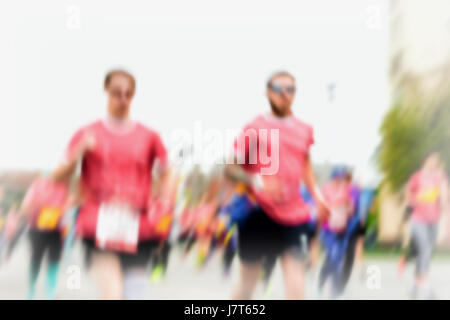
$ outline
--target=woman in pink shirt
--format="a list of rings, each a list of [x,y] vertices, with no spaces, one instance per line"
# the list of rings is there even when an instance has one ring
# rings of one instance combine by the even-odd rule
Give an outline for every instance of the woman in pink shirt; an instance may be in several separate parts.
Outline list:
[[[53,299],[55,294],[57,283],[59,267],[61,256],[63,238],[61,224],[62,219],[68,205],[68,184],[64,182],[58,183],[47,177],[38,177],[32,184],[28,190],[21,206],[21,213],[25,214],[28,220],[29,232],[31,243],[31,255],[28,299],[33,299],[35,295],[35,288],[44,255],[48,250],[48,263],[46,285],[46,299]]]
[[[416,259],[415,282],[413,288],[412,297],[417,298],[418,294],[422,292],[428,299],[434,296],[428,277],[429,268],[436,241],[438,230],[438,225],[443,207],[447,202],[447,180],[443,171],[438,153],[433,153],[427,157],[421,169],[412,175],[408,183],[406,193],[406,200],[412,210],[411,223],[411,230],[412,242],[417,252]]]

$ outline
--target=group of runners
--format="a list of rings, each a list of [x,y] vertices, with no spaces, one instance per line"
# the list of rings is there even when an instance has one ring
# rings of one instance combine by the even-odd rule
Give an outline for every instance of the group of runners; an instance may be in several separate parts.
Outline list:
[[[78,239],[84,245],[86,266],[92,271],[101,299],[142,299],[146,297],[150,267],[155,281],[166,273],[172,247],[182,246],[184,254],[195,251],[198,267],[205,265],[214,252],[222,252],[223,272],[229,274],[234,256],[239,256],[239,281],[230,295],[234,299],[251,299],[259,280],[268,283],[276,262],[281,262],[286,299],[305,299],[305,272],[317,264],[319,247],[324,248],[325,258],[319,274],[318,297],[323,297],[324,285],[331,283],[330,299],[342,298],[350,276],[355,256],[362,252],[366,221],[376,190],[359,186],[353,182],[351,170],[344,166],[336,166],[325,184],[318,186],[309,151],[314,142],[313,128],[293,114],[291,107],[296,93],[295,77],[286,72],[276,72],[268,78],[266,92],[271,110],[251,120],[236,138],[232,155],[206,179],[197,174],[186,175],[169,161],[167,151],[159,133],[130,118],[129,113],[136,86],[134,77],[125,70],[113,70],[106,75],[103,86],[107,95],[107,116],[78,129],[70,140],[59,165],[48,175],[39,177],[33,182],[21,204],[8,215],[11,226],[2,228],[2,239],[7,239],[10,247],[27,226],[31,247],[28,299],[35,299],[36,283],[45,254],[48,259],[46,278],[46,298],[55,299],[61,257]],[[408,187],[415,254],[418,259],[416,288],[424,286],[436,237],[436,227],[441,209],[440,199],[446,196],[445,179],[438,157],[434,154],[412,179]]]

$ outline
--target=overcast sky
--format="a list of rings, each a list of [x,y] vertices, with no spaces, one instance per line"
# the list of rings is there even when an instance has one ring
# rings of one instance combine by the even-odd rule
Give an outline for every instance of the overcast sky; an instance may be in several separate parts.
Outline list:
[[[195,1],[115,1],[107,0],[85,1],[47,1],[19,0],[0,3],[0,88],[1,92],[0,137],[0,169],[51,169],[58,161],[71,135],[81,125],[104,116],[106,99],[102,89],[104,73],[112,67],[121,66],[130,70],[137,77],[137,90],[132,109],[132,117],[160,131],[170,148],[170,133],[178,129],[194,130],[194,123],[200,120],[204,129],[238,129],[258,114],[270,110],[264,95],[266,77],[275,70],[285,69],[297,76],[298,94],[293,107],[296,115],[314,127],[316,143],[311,152],[314,162],[344,162],[357,167],[359,171],[370,171],[369,161],[379,140],[378,130],[382,117],[388,106],[388,30],[387,1],[365,0],[264,1],[260,0]],[[330,83],[336,84],[334,101],[330,103],[328,87]]]

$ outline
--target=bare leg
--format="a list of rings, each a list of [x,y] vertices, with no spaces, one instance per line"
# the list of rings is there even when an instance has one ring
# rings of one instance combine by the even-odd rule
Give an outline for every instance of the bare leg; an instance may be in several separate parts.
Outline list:
[[[241,276],[240,277],[240,281],[233,292],[232,297],[233,300],[247,300],[251,298],[255,289],[261,273],[263,266],[263,262],[251,263],[247,263],[241,262],[240,271]]]
[[[360,266],[362,266],[364,263],[364,238],[363,236],[359,236],[356,246],[356,263]]]
[[[289,253],[284,253],[281,259],[281,264],[283,272],[285,285],[286,298],[289,300],[300,300],[304,299],[304,273],[305,267],[303,262]]]
[[[314,269],[317,265],[320,258],[320,243],[318,237],[315,237],[311,242],[310,252],[310,256],[311,268]]]
[[[95,252],[97,253],[93,253],[92,260],[92,268],[99,290],[100,294],[100,298],[106,300],[118,300],[123,298],[123,284],[122,271],[120,261],[117,255],[113,253]]]

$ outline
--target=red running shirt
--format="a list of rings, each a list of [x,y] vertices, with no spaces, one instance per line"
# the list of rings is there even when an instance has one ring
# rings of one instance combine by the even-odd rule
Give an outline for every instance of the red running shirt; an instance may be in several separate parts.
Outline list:
[[[446,183],[444,176],[440,173],[428,172],[422,170],[415,173],[411,178],[408,184],[409,191],[412,195],[413,207],[412,220],[418,221],[424,223],[438,223],[441,212],[441,206],[440,204],[442,188],[443,184]]]
[[[285,118],[277,118],[272,115],[260,115],[247,125],[235,141],[235,150],[238,158],[245,159],[245,163],[239,160],[244,170],[254,173],[259,173],[277,179],[282,187],[282,200],[275,201],[271,195],[262,191],[252,190],[258,203],[267,214],[275,221],[284,225],[298,225],[309,221],[310,209],[300,196],[300,186],[305,174],[306,159],[309,155],[310,146],[314,143],[312,127],[293,116]]]
[[[72,138],[67,149],[67,156],[71,156],[86,133],[95,137],[95,146],[93,150],[87,152],[82,160],[80,183],[83,197],[83,203],[78,216],[76,226],[76,233],[85,238],[95,238],[99,206],[103,202],[107,202],[117,197],[137,209],[141,214],[139,225],[139,240],[151,239],[153,235],[153,226],[147,216],[147,212],[151,189],[151,173],[155,160],[159,159],[162,166],[167,165],[167,153],[160,137],[156,132],[138,123],[133,123],[129,131],[119,133],[112,129],[105,121],[99,120],[78,130]]]

